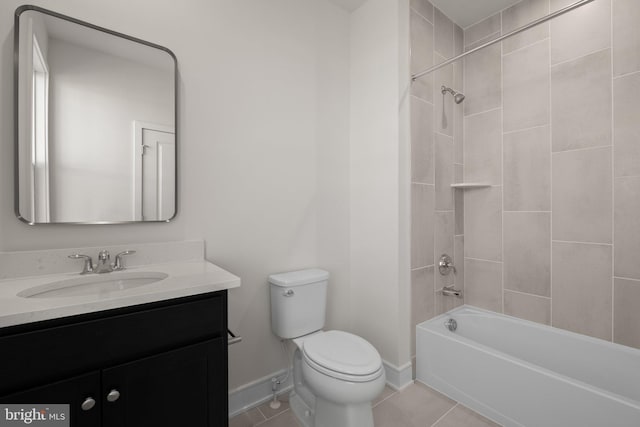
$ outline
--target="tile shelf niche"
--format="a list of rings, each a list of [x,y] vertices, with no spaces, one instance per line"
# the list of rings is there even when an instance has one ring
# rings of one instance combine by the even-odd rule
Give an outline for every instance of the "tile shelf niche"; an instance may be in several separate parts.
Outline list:
[[[460,189],[469,189],[482,188],[486,188],[491,186],[491,184],[487,183],[480,183],[474,182],[466,183],[462,182],[464,183],[455,183],[451,184],[451,188]]]

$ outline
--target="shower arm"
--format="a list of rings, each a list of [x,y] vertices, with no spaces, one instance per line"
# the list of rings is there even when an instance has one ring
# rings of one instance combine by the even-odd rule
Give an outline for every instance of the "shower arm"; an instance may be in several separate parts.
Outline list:
[[[457,95],[459,93],[452,89],[444,86],[441,87],[441,92],[444,96],[446,92],[448,92],[453,96]]]
[[[414,81],[421,77],[446,66],[480,50],[504,40],[550,20],[590,3],[595,0],[581,0],[557,11],[531,22],[504,35],[498,38],[485,43],[479,46],[420,72],[412,75],[411,79]]]

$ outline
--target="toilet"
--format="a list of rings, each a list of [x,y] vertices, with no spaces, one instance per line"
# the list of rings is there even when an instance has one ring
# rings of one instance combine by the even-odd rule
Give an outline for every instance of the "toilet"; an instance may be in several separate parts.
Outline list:
[[[385,385],[385,373],[379,353],[368,341],[354,334],[336,330],[324,331],[327,287],[330,273],[319,269],[309,269],[299,271],[269,275],[271,306],[272,332],[282,339],[291,339],[296,345],[293,362],[293,373],[294,387],[290,396],[291,409],[304,427],[374,427],[371,403],[383,390]]]

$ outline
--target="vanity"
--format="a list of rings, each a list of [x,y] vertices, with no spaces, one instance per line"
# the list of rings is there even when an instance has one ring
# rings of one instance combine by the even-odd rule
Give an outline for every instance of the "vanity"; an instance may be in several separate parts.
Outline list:
[[[228,425],[227,346],[227,290],[239,286],[240,278],[204,260],[186,259],[173,262],[129,267],[122,272],[96,274],[62,273],[0,280],[0,347],[3,361],[0,365],[0,404],[68,404],[72,427],[168,426],[213,427]],[[178,248],[189,246],[192,253],[203,247],[202,242],[173,243]],[[63,251],[56,250],[51,259]],[[131,279],[136,286],[127,286]],[[139,284],[144,277],[148,283]]]

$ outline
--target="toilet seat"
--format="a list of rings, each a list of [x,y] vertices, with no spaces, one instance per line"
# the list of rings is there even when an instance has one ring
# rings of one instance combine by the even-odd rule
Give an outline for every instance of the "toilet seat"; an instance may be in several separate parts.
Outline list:
[[[323,333],[315,334],[305,339],[302,348],[303,359],[309,366],[324,374],[337,379],[352,382],[366,382],[375,380],[383,374],[382,362],[379,353],[369,342],[356,335],[341,331],[328,331]]]

